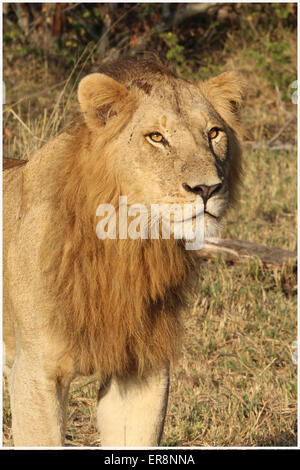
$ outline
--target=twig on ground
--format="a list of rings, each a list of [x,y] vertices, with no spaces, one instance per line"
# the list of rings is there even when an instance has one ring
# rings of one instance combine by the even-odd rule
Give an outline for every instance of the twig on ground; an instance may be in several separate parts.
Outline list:
[[[245,142],[245,145],[253,149],[262,149],[275,150],[279,151],[282,150],[290,151],[295,151],[298,149],[297,148],[296,144],[283,144],[279,143],[278,145],[269,145],[268,142],[264,143],[265,142]]]
[[[215,258],[220,255],[223,255],[227,261],[235,263],[245,262],[251,257],[259,259],[266,266],[280,267],[289,262],[296,263],[297,257],[297,252],[285,250],[278,248],[268,247],[251,242],[242,240],[236,240],[216,238],[212,238],[205,242],[202,249],[197,252],[200,258]]]

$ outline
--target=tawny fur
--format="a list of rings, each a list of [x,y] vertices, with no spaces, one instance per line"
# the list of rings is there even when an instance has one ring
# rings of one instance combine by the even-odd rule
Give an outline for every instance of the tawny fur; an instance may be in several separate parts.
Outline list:
[[[83,79],[79,87],[79,99],[82,115],[68,131],[39,152],[40,165],[43,165],[43,152],[55,155],[55,164],[47,163],[49,169],[39,173],[41,190],[47,192],[47,226],[39,251],[39,261],[45,290],[55,301],[56,307],[47,320],[48,337],[59,339],[65,357],[72,358],[76,373],[87,374],[99,372],[103,381],[112,374],[121,377],[136,375],[142,377],[152,370],[157,370],[176,358],[180,333],[180,311],[189,288],[189,278],[195,264],[194,253],[185,250],[182,240],[99,240],[96,236],[96,209],[100,201],[117,206],[119,196],[123,194],[123,183],[116,156],[123,149],[116,149],[115,140],[129,124],[144,95],[150,97],[154,86],[174,88],[174,98],[180,110],[180,86],[186,83],[178,79],[156,59],[128,59],[102,69],[102,82],[108,85],[95,93],[100,74],[90,75]],[[236,198],[241,169],[240,150],[237,136],[242,133],[236,107],[240,105],[243,88],[236,75],[223,74],[218,78],[197,84],[213,116],[227,126],[230,145],[230,157],[225,169],[229,188],[229,201],[233,202]],[[22,208],[25,212],[34,202],[25,183]],[[136,156],[132,154],[132,164]]]

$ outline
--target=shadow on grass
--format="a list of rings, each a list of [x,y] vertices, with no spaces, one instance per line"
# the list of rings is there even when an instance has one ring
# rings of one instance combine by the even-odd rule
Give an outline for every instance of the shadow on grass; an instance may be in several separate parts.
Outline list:
[[[282,433],[277,436],[275,436],[271,438],[262,440],[257,442],[257,446],[260,447],[296,447],[297,445],[297,429],[295,425],[295,433],[290,432],[290,431]]]

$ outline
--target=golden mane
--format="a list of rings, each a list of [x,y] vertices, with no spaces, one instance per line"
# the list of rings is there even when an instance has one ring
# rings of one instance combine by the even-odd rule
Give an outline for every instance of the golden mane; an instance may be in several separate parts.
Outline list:
[[[187,285],[187,276],[193,265],[193,256],[184,249],[182,242],[172,240],[99,240],[96,235],[96,209],[101,201],[117,206],[118,197],[122,194],[120,183],[107,167],[109,148],[106,131],[102,142],[103,146],[101,156],[92,153],[86,156],[82,150],[89,143],[89,133],[85,125],[80,125],[72,135],[67,135],[61,153],[60,165],[50,181],[50,189],[52,210],[51,221],[46,237],[42,244],[41,261],[47,284],[60,304],[65,315],[53,314],[49,327],[60,333],[69,346],[69,350],[78,360],[81,373],[87,375],[99,370],[103,378],[113,373],[122,376],[134,372],[142,376],[150,369],[157,368],[176,357],[180,329],[179,310],[183,304]]]

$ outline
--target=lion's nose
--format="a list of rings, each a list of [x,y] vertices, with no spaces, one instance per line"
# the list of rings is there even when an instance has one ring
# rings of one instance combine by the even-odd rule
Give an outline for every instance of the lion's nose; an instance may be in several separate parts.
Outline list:
[[[221,183],[213,185],[197,185],[192,187],[185,183],[181,184],[185,190],[189,192],[192,192],[201,196],[203,200],[204,204],[206,204],[207,200],[213,195],[214,195],[221,189],[222,185]]]

